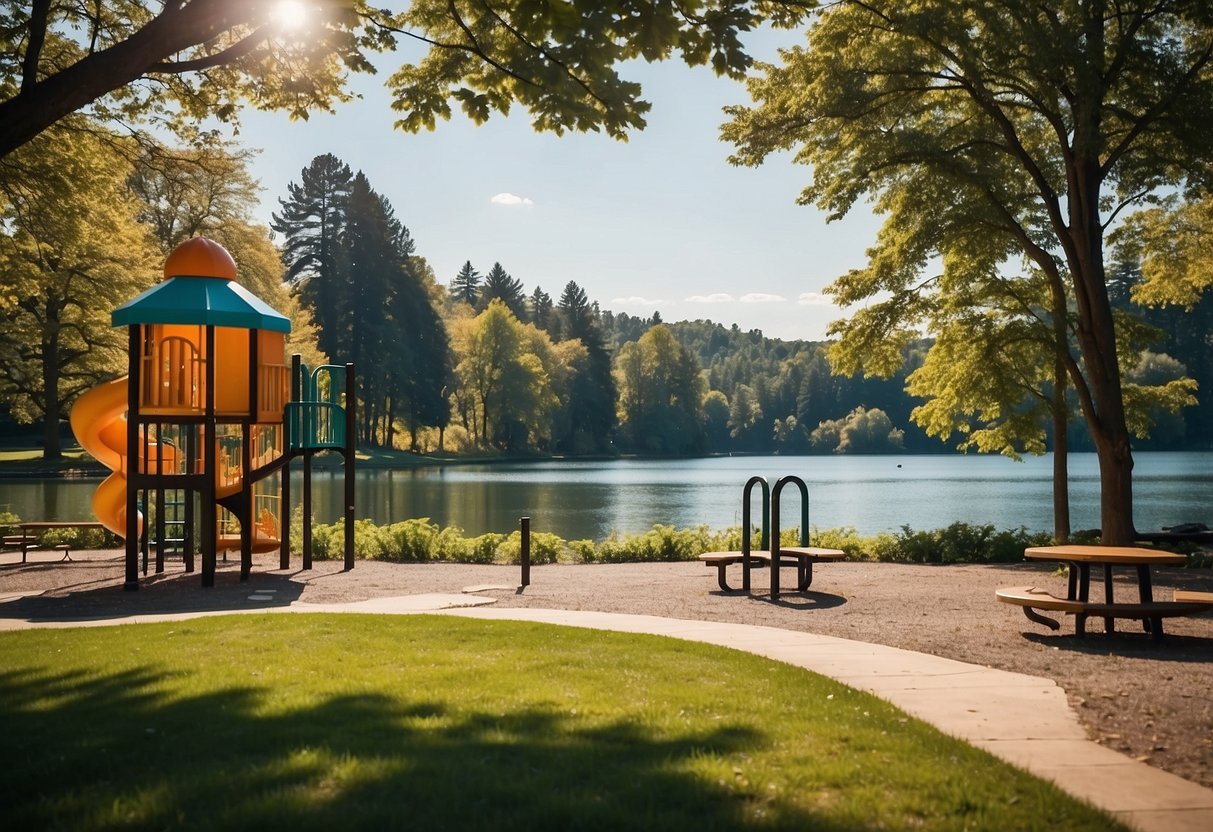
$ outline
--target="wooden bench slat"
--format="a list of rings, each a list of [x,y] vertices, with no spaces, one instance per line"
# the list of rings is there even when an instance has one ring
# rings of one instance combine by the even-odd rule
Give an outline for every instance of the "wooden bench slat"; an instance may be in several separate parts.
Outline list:
[[[1142,619],[1188,615],[1213,605],[1213,593],[1204,593],[1211,598],[1207,601],[1180,599],[1181,591],[1176,591],[1176,599],[1172,601],[1155,601],[1148,603],[1119,603],[1085,602],[1061,598],[1034,587],[1012,587],[995,590],[998,601],[1028,607],[1077,614],[1085,614],[1100,617]]]
[[[1175,602],[1204,604],[1213,607],[1213,592],[1207,592],[1191,590],[1177,590],[1174,591],[1173,599]]]

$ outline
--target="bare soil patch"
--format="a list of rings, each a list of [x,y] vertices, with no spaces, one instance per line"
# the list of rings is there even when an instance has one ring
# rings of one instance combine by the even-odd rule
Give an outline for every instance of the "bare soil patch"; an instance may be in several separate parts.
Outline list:
[[[1213,788],[1213,617],[1167,619],[1165,641],[1154,643],[1135,621],[1117,621],[1118,633],[1104,635],[1101,620],[1090,620],[1088,637],[1076,638],[1069,618],[1057,634],[1027,620],[1019,608],[995,602],[994,591],[1000,586],[1033,584],[1064,594],[1065,575],[1047,564],[938,566],[849,562],[816,566],[814,584],[807,593],[785,593],[777,603],[764,596],[766,573],[754,571],[754,596],[720,593],[713,570],[696,563],[533,566],[530,587],[518,588],[520,570],[517,566],[444,564],[392,564],[362,560],[348,573],[340,562],[317,561],[312,570],[276,570],[276,557],[258,556],[250,580],[241,583],[236,561],[221,562],[215,588],[201,589],[199,575],[183,573],[180,562],[171,562],[164,574],[145,577],[139,592],[124,592],[122,554],[110,551],[73,554],[74,562],[55,562],[53,553],[37,553],[23,566],[15,553],[0,554],[0,620],[66,621],[165,612],[241,609],[289,604],[296,600],[321,604],[429,592],[458,593],[469,587],[502,586],[478,592],[504,607],[533,607],[630,613],[770,626],[873,642],[1055,680],[1064,690],[1091,737],[1105,746]],[[1168,600],[1174,587],[1213,591],[1213,574],[1209,570],[1155,569],[1155,597]],[[1137,589],[1130,569],[1117,584],[1117,597],[1134,598]],[[273,600],[249,600],[253,594],[268,594]]]

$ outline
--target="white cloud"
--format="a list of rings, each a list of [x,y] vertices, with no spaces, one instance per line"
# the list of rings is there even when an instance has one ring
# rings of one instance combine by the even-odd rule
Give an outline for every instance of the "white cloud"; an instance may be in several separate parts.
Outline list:
[[[816,292],[804,292],[799,295],[798,304],[804,306],[827,306],[832,305],[832,300],[828,297]]]
[[[780,295],[767,293],[747,293],[740,298],[740,302],[745,303],[765,303],[786,302],[786,298]]]
[[[506,192],[502,192],[491,197],[490,202],[493,204],[509,206],[526,205],[534,205],[533,201],[529,198],[520,196]]]
[[[650,307],[665,304],[666,300],[656,299],[651,299],[639,296],[617,297],[610,301],[611,305],[623,306],[629,306]]]
[[[696,295],[685,298],[686,302],[715,304],[716,303],[729,303],[734,301],[733,295],[726,293],[715,293],[708,295]]]

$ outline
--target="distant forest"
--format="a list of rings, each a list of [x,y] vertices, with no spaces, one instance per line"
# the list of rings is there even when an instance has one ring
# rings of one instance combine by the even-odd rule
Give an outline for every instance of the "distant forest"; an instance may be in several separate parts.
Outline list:
[[[30,265],[12,256],[12,295],[28,300],[0,311],[0,388],[7,406],[0,416],[0,436],[28,442],[29,425],[41,423],[47,456],[56,456],[67,411],[80,390],[125,371],[125,349],[109,323],[109,310],[153,283],[163,257],[181,240],[201,232],[233,251],[243,284],[293,320],[289,347],[309,364],[354,362],[357,367],[360,445],[426,453],[532,455],[687,455],[734,453],[938,453],[953,449],[1000,418],[997,441],[1011,452],[1052,447],[1050,419],[1040,417],[1049,388],[1008,382],[1009,397],[974,413],[962,402],[932,436],[914,419],[925,400],[907,393],[907,381],[922,365],[933,342],[923,339],[905,344],[900,368],[889,378],[834,375],[827,343],[778,339],[705,320],[670,322],[605,310],[574,279],[550,293],[510,274],[502,264],[464,264],[455,275],[436,275],[394,209],[362,174],[329,153],[315,158],[281,198],[270,229],[253,220],[248,153],[222,146],[163,154],[128,168],[92,166],[92,180],[79,185],[100,230],[62,228],[49,242],[71,248],[78,235],[105,250],[87,253],[89,280],[75,280],[76,266],[46,275],[32,259],[49,224],[19,230],[13,244],[29,239]],[[1141,450],[1213,449],[1213,294],[1190,308],[1136,306],[1129,294],[1142,275],[1136,262],[1126,257],[1110,273],[1110,294],[1129,336],[1120,362]],[[1150,392],[1186,376],[1197,383],[1196,404],[1169,413]],[[1070,449],[1093,449],[1075,402],[1070,401]],[[1020,363],[1001,361],[1004,375],[1028,374]],[[55,217],[62,200],[46,199],[45,213]],[[49,169],[63,165],[50,145]],[[109,159],[100,145],[90,158]]]
[[[907,344],[902,368],[889,378],[834,375],[825,343],[777,340],[710,321],[663,322],[658,312],[647,318],[604,310],[572,279],[555,296],[510,274],[499,261],[482,270],[469,262],[444,281],[434,274],[386,200],[339,159],[318,156],[282,202],[273,227],[281,236],[286,277],[317,326],[319,349],[334,359],[358,362],[363,404],[362,443],[430,452],[691,455],[709,453],[936,453],[955,448],[967,432],[983,427],[975,417],[945,438],[929,435],[914,420],[914,410],[925,401],[907,394],[907,378],[924,363],[930,340]],[[1133,324],[1134,342],[1123,361],[1124,383],[1149,387],[1188,375],[1199,384],[1199,404],[1172,414],[1143,398],[1136,417],[1140,449],[1213,448],[1213,299],[1206,298],[1193,309],[1137,307],[1129,295],[1140,274],[1135,262],[1112,269],[1112,292],[1119,312]],[[1048,439],[1049,420],[1032,418],[1015,423],[1019,434]],[[1071,450],[1093,448],[1080,417],[1071,418]],[[1029,413],[1042,394],[1034,391],[1001,409]]]

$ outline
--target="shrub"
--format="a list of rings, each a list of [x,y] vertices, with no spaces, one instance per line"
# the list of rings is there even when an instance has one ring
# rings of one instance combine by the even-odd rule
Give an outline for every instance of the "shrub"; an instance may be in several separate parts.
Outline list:
[[[493,563],[496,557],[497,549],[506,538],[504,534],[490,532],[471,539],[469,547],[459,560],[461,562],[484,564]]]
[[[564,546],[564,541],[555,534],[543,532],[531,532],[530,560],[532,564],[549,564],[558,562],[560,553]],[[510,564],[521,564],[521,532],[516,530],[507,537],[499,546],[497,552],[498,558]]]

